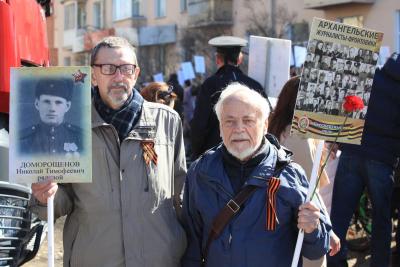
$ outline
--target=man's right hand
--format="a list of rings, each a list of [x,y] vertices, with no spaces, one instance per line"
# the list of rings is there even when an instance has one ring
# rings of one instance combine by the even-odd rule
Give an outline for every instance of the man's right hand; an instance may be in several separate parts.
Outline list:
[[[54,183],[52,180],[44,182],[37,183],[33,183],[31,186],[33,196],[41,203],[43,204],[47,204],[47,202],[48,198],[56,194],[58,187],[57,183]]]

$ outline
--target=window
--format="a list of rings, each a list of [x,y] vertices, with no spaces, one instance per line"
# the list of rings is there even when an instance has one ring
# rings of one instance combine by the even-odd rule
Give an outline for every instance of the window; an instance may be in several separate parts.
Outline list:
[[[396,44],[397,50],[396,50],[399,54],[400,50],[400,10],[397,10],[396,13],[396,24],[395,28],[396,32],[395,38],[396,40]]]
[[[132,15],[135,16],[140,16],[140,0],[133,0],[132,3]]]
[[[354,26],[359,27],[363,27],[364,25],[363,20],[363,16],[351,16],[347,17],[343,17],[338,19],[339,22]]]
[[[75,16],[76,18],[75,11],[75,3],[73,3],[65,5],[64,10],[64,29],[67,30],[74,29],[75,27]]]
[[[165,17],[166,15],[166,0],[155,0],[155,13],[156,11],[155,16],[158,17]]]
[[[71,58],[69,57],[65,57],[63,60],[63,65],[66,66],[71,66]]]
[[[89,64],[88,55],[87,53],[77,53],[76,55],[75,53],[74,64],[74,65],[79,66],[84,66]]]
[[[93,3],[93,26],[98,29],[104,28],[103,27],[103,19],[102,21],[103,13],[103,6],[102,2],[98,1]]]
[[[180,11],[182,12],[187,11],[187,0],[180,0]]]
[[[113,0],[113,16],[114,20],[120,20],[133,17],[136,16],[140,16],[140,0]]]
[[[77,15],[78,13],[77,19],[77,23],[78,29],[81,29],[86,27],[86,13],[85,2],[81,2],[78,4]]]

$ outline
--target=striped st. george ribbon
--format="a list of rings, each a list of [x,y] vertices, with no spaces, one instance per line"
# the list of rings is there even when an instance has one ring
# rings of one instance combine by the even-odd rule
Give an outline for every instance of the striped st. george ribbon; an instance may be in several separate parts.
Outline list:
[[[141,141],[141,144],[143,152],[143,157],[145,162],[148,167],[151,161],[156,165],[157,165],[157,159],[158,157],[154,148],[154,141],[150,141],[144,140],[145,141]]]
[[[276,224],[279,223],[276,211],[276,192],[278,191],[280,183],[280,179],[273,177],[271,177],[268,182],[267,198],[266,209],[266,230],[269,231],[274,231],[276,228]]]

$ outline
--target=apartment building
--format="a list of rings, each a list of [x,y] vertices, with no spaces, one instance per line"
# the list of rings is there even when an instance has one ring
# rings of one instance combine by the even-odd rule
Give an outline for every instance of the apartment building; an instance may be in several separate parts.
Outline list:
[[[187,0],[174,0],[172,6],[169,0],[144,1],[140,0],[62,0],[54,2],[55,30],[55,45],[58,51],[58,61],[60,65],[84,65],[89,64],[90,50],[99,40],[108,35],[116,35],[126,37],[139,51],[139,60],[142,64],[142,76],[149,75],[157,72],[170,73],[174,71],[182,56],[179,48],[178,29],[186,24],[187,10]]]
[[[214,50],[207,45],[208,39],[221,34],[232,34],[246,38],[252,34],[291,39],[295,43],[304,44],[308,38],[309,25],[313,17],[320,17],[378,30],[385,32],[383,44],[390,47],[392,51],[400,51],[400,1],[395,0],[208,0],[56,0],[54,4],[55,28],[54,43],[58,52],[58,65],[84,65],[89,63],[89,53],[94,44],[107,35],[117,35],[125,37],[138,48],[139,61],[142,69],[141,79],[149,81],[153,74],[161,72],[166,76],[178,70],[181,61],[192,60],[193,55],[205,55],[208,73],[216,69],[212,61]]]

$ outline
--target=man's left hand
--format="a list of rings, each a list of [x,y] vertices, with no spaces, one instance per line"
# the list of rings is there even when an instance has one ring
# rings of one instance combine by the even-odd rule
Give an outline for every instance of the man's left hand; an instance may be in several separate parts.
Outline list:
[[[308,202],[303,204],[299,207],[298,219],[298,223],[297,225],[299,229],[303,229],[305,233],[310,233],[317,229],[319,224],[320,209],[314,204],[312,202]]]

